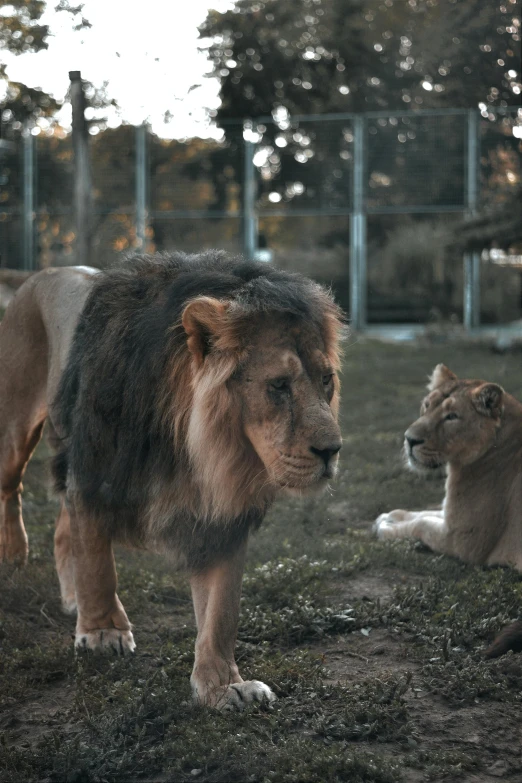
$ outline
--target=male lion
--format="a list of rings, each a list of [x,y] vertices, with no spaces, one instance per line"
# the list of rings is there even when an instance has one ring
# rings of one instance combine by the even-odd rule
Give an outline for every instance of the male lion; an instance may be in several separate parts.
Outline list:
[[[422,402],[420,418],[409,427],[405,434],[405,451],[409,466],[417,472],[428,473],[447,465],[446,494],[441,511],[431,510],[414,512],[396,510],[380,515],[374,526],[380,539],[416,538],[435,551],[458,557],[469,563],[493,565],[510,565],[522,571],[522,405],[498,385],[478,380],[461,380],[441,363],[434,370],[428,387],[429,393]]]
[[[191,683],[196,700],[226,709],[275,697],[261,681],[242,681],[234,657],[242,576],[248,532],[258,527],[278,491],[298,494],[324,487],[335,474],[341,439],[337,421],[340,312],[328,293],[310,280],[214,251],[195,256],[179,254],[136,257],[118,268],[98,274],[84,268],[50,269],[34,275],[17,293],[0,326],[0,385],[1,557],[25,562],[28,544],[21,516],[21,478],[46,419],[58,452],[53,469],[63,500],[55,536],[55,554],[64,609],[78,612],[75,647],[133,652],[135,645],[131,625],[116,593],[117,581],[112,546],[114,539],[174,554],[179,566],[189,570],[198,634]]]

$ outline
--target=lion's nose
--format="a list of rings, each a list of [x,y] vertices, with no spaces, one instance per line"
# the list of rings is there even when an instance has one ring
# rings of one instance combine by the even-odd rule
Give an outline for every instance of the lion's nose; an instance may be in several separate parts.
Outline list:
[[[326,448],[320,449],[314,447],[310,447],[311,452],[322,459],[327,467],[331,458],[340,451],[342,444],[343,443],[337,442],[330,445]]]
[[[425,440],[409,436],[406,432],[405,437],[405,438],[408,443],[410,450],[411,450],[417,445],[421,445],[424,441]]]

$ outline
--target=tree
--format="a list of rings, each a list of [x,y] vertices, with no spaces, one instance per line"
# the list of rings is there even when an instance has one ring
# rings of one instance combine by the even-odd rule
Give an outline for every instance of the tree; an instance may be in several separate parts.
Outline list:
[[[47,38],[49,34],[49,27],[40,23],[46,4],[43,0],[9,0],[9,2],[0,1],[0,51],[5,50],[17,55],[28,53],[36,53],[48,48]],[[5,131],[12,127],[17,128],[30,118],[36,120],[40,117],[53,117],[60,105],[53,97],[39,89],[9,80],[5,64],[0,64],[0,82],[4,82],[5,98],[2,104],[0,135],[5,135]],[[60,0],[55,10],[69,12],[73,17],[82,16],[80,21],[74,28],[78,29],[89,26],[89,22],[81,15],[83,5],[72,7],[67,0]]]
[[[520,102],[520,0],[407,0],[287,0],[237,0],[233,9],[221,14],[211,10],[199,33],[206,40],[214,76],[220,80],[222,102],[215,119],[225,130],[227,145],[214,159],[216,180],[222,176],[223,157],[242,148],[241,128],[230,124],[232,117],[274,116],[274,122],[261,122],[258,161],[262,207],[269,206],[269,199],[335,209],[348,207],[353,134],[349,121],[325,124],[292,120],[296,114],[318,114],[383,109],[397,110],[439,107],[506,106]],[[404,203],[402,182],[411,185],[412,175],[416,178],[419,192],[415,198],[423,203],[463,203],[464,169],[452,163],[462,159],[465,130],[461,120],[449,117],[416,126],[412,119],[409,127],[383,126],[384,120],[371,122],[368,166],[374,188],[368,195],[375,200],[386,185],[386,203]],[[238,156],[237,179],[241,183],[242,163]],[[433,148],[433,155],[425,156],[426,146]],[[419,145],[420,134],[425,134],[424,144]]]
[[[419,11],[412,14],[408,48],[422,77],[423,105],[438,107],[454,106],[473,108],[482,103],[500,107],[520,104],[521,84],[520,61],[521,52],[520,33],[520,0],[491,0],[487,2],[480,0],[417,0],[412,6]],[[416,101],[419,95],[418,88],[411,100]]]
[[[200,29],[201,37],[210,39],[208,50],[213,67],[213,75],[221,81],[221,104],[218,114],[218,122],[226,118],[265,115],[282,104],[291,114],[349,110],[356,106],[360,111],[367,100],[358,88],[368,74],[368,64],[371,54],[368,44],[361,36],[364,21],[359,0],[341,3],[337,0],[288,0],[284,4],[273,0],[260,1],[238,0],[234,8],[222,14],[212,11]],[[377,58],[376,66],[380,72],[382,67]]]
[[[45,9],[45,2],[41,0],[11,0],[7,2],[0,2],[0,9],[2,16],[2,23],[0,29],[0,47],[16,54],[27,52],[37,52],[48,47],[46,39],[49,31],[47,25],[38,24]]]
[[[269,114],[282,105],[291,113],[317,113],[383,108],[400,109],[406,106],[475,106],[482,100],[501,106],[520,102],[520,0],[411,0],[294,0],[237,0],[233,9],[224,13],[210,12],[200,31],[202,38],[209,39],[208,50],[214,76],[220,80],[222,103],[217,115],[218,122],[226,118]]]

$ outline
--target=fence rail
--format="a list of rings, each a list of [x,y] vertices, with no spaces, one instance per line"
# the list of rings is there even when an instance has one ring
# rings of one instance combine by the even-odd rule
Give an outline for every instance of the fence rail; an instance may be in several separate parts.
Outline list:
[[[91,211],[98,255],[107,244],[115,253],[172,245],[171,226],[176,224],[179,237],[175,244],[182,248],[198,239],[218,244],[215,222],[228,222],[227,243],[241,248],[248,258],[256,257],[260,249],[260,225],[275,220],[347,217],[346,244],[349,260],[350,316],[355,329],[364,329],[366,322],[368,243],[368,219],[373,216],[427,215],[459,213],[473,217],[482,204],[505,198],[498,176],[503,157],[519,156],[522,107],[509,107],[496,112],[461,109],[290,116],[283,112],[269,117],[223,123],[225,135],[221,142],[165,142],[150,134],[146,126],[105,131],[89,140],[94,199]],[[71,138],[49,137],[27,127],[20,136],[0,148],[0,249],[3,265],[28,269],[73,258],[80,235],[74,194],[78,192]],[[475,252],[464,257],[463,322],[468,329],[477,329],[480,322],[480,257]],[[187,225],[200,221],[199,230]]]

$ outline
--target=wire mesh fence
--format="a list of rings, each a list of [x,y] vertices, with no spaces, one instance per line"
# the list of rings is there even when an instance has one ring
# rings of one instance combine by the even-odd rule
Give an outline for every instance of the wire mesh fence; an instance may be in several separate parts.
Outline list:
[[[90,137],[91,208],[89,213],[90,263],[103,268],[130,251],[181,249],[191,252],[215,246],[254,257],[269,258],[281,266],[302,271],[332,285],[358,328],[368,322],[427,321],[435,312],[474,327],[480,321],[512,321],[521,317],[520,272],[486,269],[475,259],[468,260],[467,272],[448,244],[452,222],[486,205],[506,203],[522,182],[521,154],[522,109],[515,107],[495,111],[459,110],[305,116],[290,116],[282,110],[267,118],[226,122],[222,140],[167,141],[127,124]],[[2,267],[27,269],[75,263],[74,156],[71,137],[59,131],[42,133],[27,128],[0,146],[0,251]],[[482,269],[482,287],[472,281]]]

